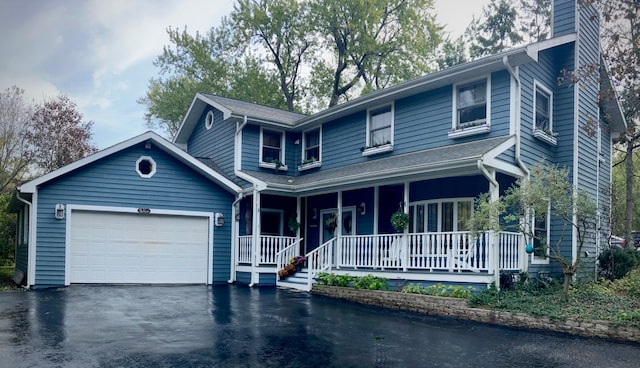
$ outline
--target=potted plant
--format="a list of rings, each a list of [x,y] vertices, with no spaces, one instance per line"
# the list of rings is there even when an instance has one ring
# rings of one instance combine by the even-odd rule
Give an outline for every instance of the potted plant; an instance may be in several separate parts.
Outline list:
[[[290,217],[288,221],[288,226],[290,230],[294,233],[298,232],[297,231],[300,227],[300,223],[297,221],[295,216],[291,217]]]
[[[408,227],[409,221],[409,215],[400,209],[394,213],[391,217],[391,223],[394,228],[397,232],[402,232]]]
[[[325,224],[326,228],[333,232],[336,229],[337,225],[337,214],[335,213],[334,212],[331,216],[326,219]]]

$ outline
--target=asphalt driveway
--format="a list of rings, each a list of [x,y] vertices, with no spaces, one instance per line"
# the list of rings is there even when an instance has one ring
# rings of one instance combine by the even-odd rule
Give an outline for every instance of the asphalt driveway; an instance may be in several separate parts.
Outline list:
[[[640,346],[561,335],[502,328],[357,305],[316,296],[271,288],[249,288],[238,286],[72,286],[65,289],[0,293],[0,367],[348,367],[637,367],[640,360]]]

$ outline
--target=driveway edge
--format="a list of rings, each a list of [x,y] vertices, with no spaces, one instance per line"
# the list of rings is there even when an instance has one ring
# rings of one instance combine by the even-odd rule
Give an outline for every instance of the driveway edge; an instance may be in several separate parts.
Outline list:
[[[482,309],[469,307],[466,299],[439,297],[417,294],[402,293],[393,291],[368,290],[320,285],[314,285],[311,292],[313,294],[391,309],[408,311],[498,325],[559,332],[588,337],[595,337],[621,341],[640,342],[640,329],[628,326],[613,326],[605,321],[583,320],[557,320],[544,317],[535,317],[523,314]]]

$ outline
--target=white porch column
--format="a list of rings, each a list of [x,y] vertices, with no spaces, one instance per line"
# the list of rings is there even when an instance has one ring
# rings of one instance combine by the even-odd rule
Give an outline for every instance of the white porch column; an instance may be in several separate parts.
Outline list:
[[[335,234],[336,240],[334,243],[337,249],[334,253],[336,256],[336,268],[339,268],[340,262],[342,258],[342,248],[341,244],[342,228],[343,224],[342,223],[343,218],[342,215],[342,192],[340,189],[337,194],[337,213],[336,230],[337,230]]]
[[[253,205],[252,228],[252,253],[251,282],[250,286],[252,286],[259,283],[259,274],[258,269],[260,258],[260,222],[260,192],[257,190],[253,190]]]
[[[407,271],[409,256],[409,249],[408,234],[409,230],[407,226],[404,230],[403,238],[401,243],[403,252],[402,253],[402,265],[405,272]],[[403,204],[403,212],[407,214],[409,210],[410,190],[410,185],[409,181],[404,183]]]
[[[373,234],[377,235],[378,233],[379,217],[379,186],[375,186],[374,189],[374,200],[373,217],[374,215],[373,221]]]
[[[492,252],[491,251],[492,259],[491,259],[494,271],[494,282],[498,291],[500,287],[500,253],[499,238],[493,229],[489,233],[489,240]],[[489,188],[490,198],[491,202],[495,202],[499,200],[499,185],[496,179],[496,174],[495,170],[489,170]]]
[[[301,225],[301,199],[300,197],[296,197],[296,222]],[[300,235],[301,231],[300,230],[300,226],[299,226],[296,232],[295,237],[296,235],[296,240],[298,243],[298,249],[296,253],[297,254],[304,255],[304,253],[300,248],[301,244],[300,243]]]

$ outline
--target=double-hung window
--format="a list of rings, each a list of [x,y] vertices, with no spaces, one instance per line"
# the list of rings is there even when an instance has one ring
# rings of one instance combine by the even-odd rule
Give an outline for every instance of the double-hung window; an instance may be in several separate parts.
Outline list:
[[[457,88],[457,103],[456,107],[457,111],[457,128],[461,129],[474,126],[486,124],[487,120],[487,79],[477,81],[459,86]]]
[[[304,155],[303,160],[307,162],[311,162],[320,161],[320,128],[319,128],[304,133],[304,138],[303,142],[304,146]]]
[[[533,241],[534,251],[532,255],[532,263],[548,263],[550,230],[550,217],[549,212],[550,208],[545,213],[537,214],[533,219],[533,231],[534,237]]]
[[[379,108],[367,110],[367,133],[366,146],[363,152],[364,155],[375,153],[387,152],[393,150],[393,142],[394,110],[393,104]]]
[[[284,133],[282,132],[263,129],[262,128],[261,135],[260,165],[263,167],[281,169],[279,168],[287,169],[284,166]]]
[[[417,202],[411,204],[409,210],[411,220],[409,232],[444,232],[465,231],[469,230],[468,224],[472,215],[473,203],[473,199],[467,198],[454,199]]]
[[[535,84],[534,99],[534,136],[552,144],[556,144],[555,134],[553,130],[552,107],[553,98],[551,91],[540,84],[536,82]]]

